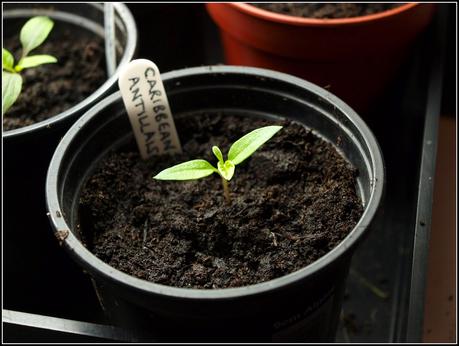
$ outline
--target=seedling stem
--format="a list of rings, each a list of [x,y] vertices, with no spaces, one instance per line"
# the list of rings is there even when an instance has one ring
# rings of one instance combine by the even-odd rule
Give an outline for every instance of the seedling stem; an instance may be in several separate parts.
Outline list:
[[[228,185],[228,181],[225,178],[221,177],[223,187],[224,195],[226,202],[229,206],[231,203],[231,199]]]

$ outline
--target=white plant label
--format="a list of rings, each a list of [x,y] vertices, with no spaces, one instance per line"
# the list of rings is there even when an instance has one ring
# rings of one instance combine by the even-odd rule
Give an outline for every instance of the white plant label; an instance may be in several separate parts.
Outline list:
[[[138,59],[130,62],[120,71],[118,83],[124,103],[139,149],[142,158],[145,160],[154,155],[171,154],[181,153],[181,146],[165,90],[157,66],[151,61],[144,59]]]

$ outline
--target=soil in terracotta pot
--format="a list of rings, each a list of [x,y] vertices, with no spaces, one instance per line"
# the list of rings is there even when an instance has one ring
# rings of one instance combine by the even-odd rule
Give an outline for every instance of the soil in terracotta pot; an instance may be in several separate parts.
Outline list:
[[[247,160],[236,167],[235,175],[229,184],[233,201],[228,206],[225,202],[220,178],[217,174],[195,181],[158,181],[151,178],[161,170],[189,159],[203,158],[216,163],[210,147],[217,145],[226,153],[231,143],[253,129],[273,123],[268,121],[228,116],[201,114],[197,117],[176,120],[185,154],[174,157],[155,158],[147,162],[141,161],[134,145],[108,155],[85,184],[80,199],[80,229],[84,244],[98,257],[115,268],[139,278],[171,286],[201,288],[218,288],[242,286],[270,280],[295,271],[313,262],[334,248],[355,226],[363,211],[361,201],[356,192],[356,171],[333,147],[297,123],[283,121],[284,128]]]
[[[34,50],[31,54],[49,54],[54,56],[58,59],[58,63],[42,65],[35,68],[26,69],[21,72],[23,79],[23,89],[15,104],[3,115],[3,130],[6,131],[30,125],[45,120],[62,112],[74,106],[89,96],[106,81],[104,44],[102,39],[94,36],[88,37],[72,35],[71,31],[65,31],[58,39],[51,34],[46,42]],[[21,52],[19,37],[15,36],[4,41],[4,45],[15,57],[15,63],[19,59]]]
[[[250,4],[262,9],[277,13],[299,17],[321,19],[346,18],[355,17],[373,14],[388,10],[403,5],[399,3],[328,3],[252,3]]]

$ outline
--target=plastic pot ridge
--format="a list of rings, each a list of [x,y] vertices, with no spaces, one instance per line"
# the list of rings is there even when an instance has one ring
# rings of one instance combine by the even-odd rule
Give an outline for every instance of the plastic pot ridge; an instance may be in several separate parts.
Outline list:
[[[312,129],[326,140],[335,143],[340,142],[340,150],[360,171],[358,185],[365,208],[364,214],[352,232],[333,250],[309,266],[280,278],[249,286],[214,290],[176,288],[145,281],[118,271],[91,254],[79,240],[78,221],[78,200],[82,186],[101,158],[111,150],[132,140],[131,128],[119,93],[111,95],[89,110],[69,131],[58,146],[49,167],[46,188],[47,204],[50,220],[58,237],[69,254],[93,277],[103,308],[113,323],[131,328],[142,328],[165,340],[233,340],[238,337],[255,337],[262,340],[332,340],[336,331],[347,274],[354,249],[367,232],[381,200],[384,182],[384,169],[381,153],[374,137],[365,124],[352,109],[327,91],[296,77],[268,70],[225,66],[210,66],[173,71],[162,75],[174,116],[190,116],[201,111],[217,111],[223,114],[239,114],[251,117],[286,117],[297,121]]]

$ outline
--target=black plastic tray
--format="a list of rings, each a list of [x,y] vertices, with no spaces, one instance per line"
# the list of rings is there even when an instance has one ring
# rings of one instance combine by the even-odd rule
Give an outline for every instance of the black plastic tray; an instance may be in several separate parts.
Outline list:
[[[420,342],[422,335],[426,265],[431,218],[432,193],[436,151],[437,133],[441,102],[444,52],[448,6],[444,4],[439,7],[435,20],[419,41],[413,54],[403,67],[397,79],[370,113],[363,115],[382,148],[386,166],[387,186],[384,202],[375,227],[354,256],[347,286],[347,290],[336,340],[342,342]],[[3,342],[83,342],[112,341],[128,342],[148,341],[148,337],[138,332],[124,330],[107,325],[88,277],[79,273],[75,265],[69,263],[66,270],[75,272],[75,281],[60,288],[48,282],[36,282],[40,286],[39,295],[20,298],[20,294],[7,301],[3,300]],[[221,63],[223,59],[216,28],[206,15],[202,4],[188,5],[187,11],[194,10],[195,30],[205,43],[200,54],[192,55],[194,59],[203,65]],[[173,65],[168,65],[163,71],[188,66],[184,53],[183,60],[176,60]],[[142,22],[139,21],[140,47],[149,42],[142,42]],[[142,12],[142,8],[133,9],[136,16],[136,11]],[[183,6],[179,4],[171,4],[167,6]]]

